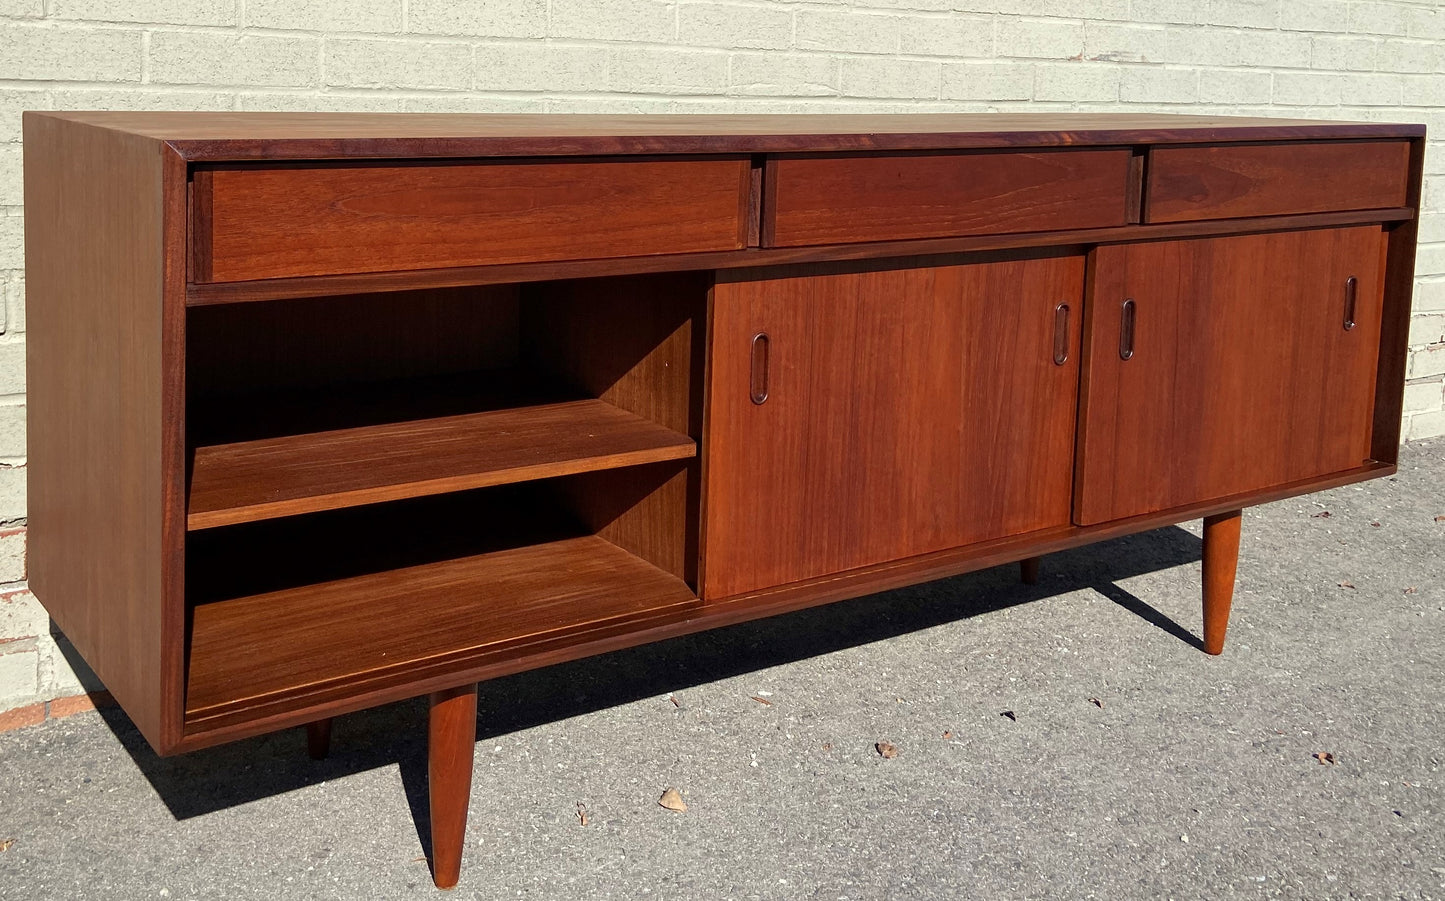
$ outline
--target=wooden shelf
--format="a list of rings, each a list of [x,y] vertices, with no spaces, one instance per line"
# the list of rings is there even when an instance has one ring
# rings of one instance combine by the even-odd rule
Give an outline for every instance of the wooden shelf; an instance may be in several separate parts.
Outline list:
[[[693,439],[605,402],[593,399],[308,433],[197,447],[193,455],[187,524],[193,530],[358,505],[691,457],[697,453]]]
[[[530,545],[198,605],[193,611],[186,707],[187,721],[220,716],[242,709],[279,704],[336,686],[404,679],[420,668],[464,664],[482,652],[682,610],[700,603],[685,583],[599,537],[589,535]]]

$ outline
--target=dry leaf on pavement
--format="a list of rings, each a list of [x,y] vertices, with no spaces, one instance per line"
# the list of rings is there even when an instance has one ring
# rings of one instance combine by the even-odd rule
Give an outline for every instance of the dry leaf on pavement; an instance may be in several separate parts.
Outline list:
[[[581,826],[587,826],[589,823],[589,818],[585,804],[578,802],[576,805],[576,814],[579,820]]]
[[[1105,706],[1101,699],[1094,697],[1088,699],[1090,703],[1097,707],[1101,709]]]
[[[1312,755],[1321,765],[1332,765],[1336,763],[1335,759],[1332,753],[1328,752],[1318,752]]]
[[[953,734],[951,730],[947,730],[943,732],[942,736],[945,740],[949,740],[953,738]]]
[[[879,755],[886,759],[892,759],[898,757],[898,750],[896,746],[889,742],[885,741],[880,741],[875,744],[875,749]]]
[[[763,705],[768,706],[772,706],[773,702],[767,699],[761,697],[755,696],[751,696],[751,699]]]
[[[1410,586],[1403,589],[1402,594],[1410,595],[1418,593],[1418,588],[1415,586]]]
[[[1012,721],[1016,722],[1017,718],[1016,713],[1012,710],[1004,710],[1000,715],[1007,718]]]
[[[657,802],[660,806],[673,811],[680,812],[685,812],[688,808],[677,789],[669,787],[663,793]]]
[[[15,840],[12,838],[7,838],[0,842],[0,852],[8,851],[11,846],[13,845]]]
[[[1348,580],[1344,580],[1338,583],[1339,587],[1347,589],[1356,589],[1356,586]]]
[[[1333,514],[1328,510],[1323,510],[1319,512],[1311,515],[1311,518],[1330,518]]]

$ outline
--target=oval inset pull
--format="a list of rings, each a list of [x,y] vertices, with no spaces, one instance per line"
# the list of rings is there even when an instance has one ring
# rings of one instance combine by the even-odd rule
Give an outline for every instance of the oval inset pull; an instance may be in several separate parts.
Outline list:
[[[1130,360],[1134,354],[1135,326],[1135,301],[1131,298],[1125,300],[1122,306],[1119,354],[1122,360]]]
[[[1357,277],[1351,276],[1345,281],[1345,309],[1343,327],[1346,331],[1352,330],[1356,324],[1355,320],[1357,289]]]
[[[767,400],[768,394],[769,347],[770,341],[768,335],[760,332],[753,337],[751,347],[750,398],[755,405],[761,405]]]
[[[1067,303],[1060,303],[1055,307],[1054,360],[1055,365],[1062,365],[1068,360],[1069,350],[1069,333],[1068,329],[1070,308]]]

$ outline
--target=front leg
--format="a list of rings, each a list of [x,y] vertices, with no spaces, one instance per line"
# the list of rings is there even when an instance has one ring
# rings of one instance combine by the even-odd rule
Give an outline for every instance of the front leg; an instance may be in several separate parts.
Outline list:
[[[430,700],[428,754],[429,759],[428,782],[432,848],[432,868],[436,887],[444,889],[454,888],[459,879],[469,804],[476,733],[477,687],[473,684],[431,693]]]
[[[1235,581],[1241,529],[1241,510],[1236,510],[1204,518],[1203,559],[1203,588],[1204,652],[1217,656],[1223,650]]]

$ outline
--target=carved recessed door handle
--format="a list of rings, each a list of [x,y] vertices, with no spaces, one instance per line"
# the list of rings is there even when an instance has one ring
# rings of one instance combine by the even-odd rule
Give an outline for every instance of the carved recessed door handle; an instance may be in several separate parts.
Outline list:
[[[753,404],[760,405],[768,399],[769,353],[770,338],[764,331],[754,335],[751,345],[750,398]]]
[[[1130,298],[1124,301],[1121,310],[1121,323],[1119,355],[1122,360],[1130,360],[1134,354],[1136,305],[1134,299]]]
[[[1345,331],[1352,330],[1356,325],[1355,317],[1356,311],[1357,287],[1357,277],[1351,276],[1345,281],[1345,308],[1343,326]]]

